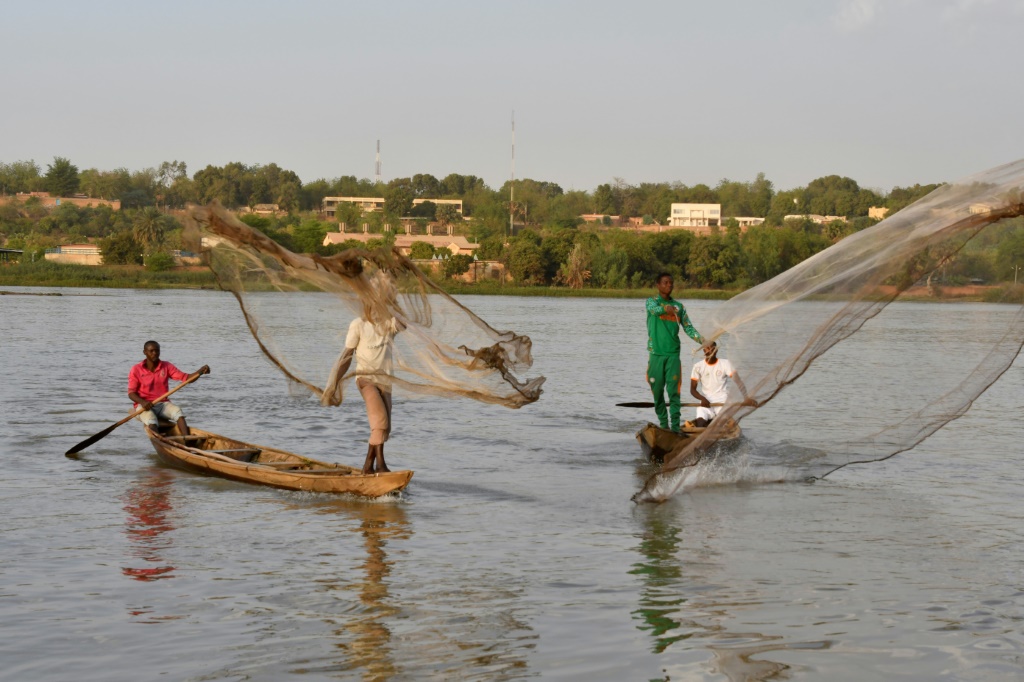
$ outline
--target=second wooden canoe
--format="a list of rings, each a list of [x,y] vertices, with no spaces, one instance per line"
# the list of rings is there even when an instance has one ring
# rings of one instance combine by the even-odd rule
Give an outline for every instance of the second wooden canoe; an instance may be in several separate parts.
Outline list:
[[[703,433],[707,427],[685,427],[679,432],[663,429],[652,423],[648,423],[636,433],[636,438],[640,445],[644,455],[655,462],[662,462],[666,454],[675,450],[681,445]],[[736,440],[741,436],[740,424],[729,418],[726,428],[717,442]]]

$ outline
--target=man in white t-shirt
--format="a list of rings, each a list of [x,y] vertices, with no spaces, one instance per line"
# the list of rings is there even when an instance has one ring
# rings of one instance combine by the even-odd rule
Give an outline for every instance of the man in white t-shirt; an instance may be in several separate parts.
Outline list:
[[[745,387],[733,365],[729,360],[717,357],[718,346],[714,341],[704,347],[705,358],[694,365],[691,373],[690,394],[702,404],[696,410],[696,417],[692,424],[698,427],[707,426],[721,410],[728,397],[727,382],[732,379],[743,396],[745,404],[756,406],[756,402],[749,398]],[[713,407],[712,403],[720,403]]]
[[[356,384],[365,402],[371,432],[368,443],[368,450],[362,470],[364,474],[390,471],[384,460],[383,444],[389,438],[391,427],[393,363],[392,350],[395,336],[403,327],[392,317],[376,324],[370,321],[372,311],[367,307],[362,317],[353,320],[349,327],[345,344],[345,351],[336,370],[339,376],[344,376],[354,356],[356,363]]]

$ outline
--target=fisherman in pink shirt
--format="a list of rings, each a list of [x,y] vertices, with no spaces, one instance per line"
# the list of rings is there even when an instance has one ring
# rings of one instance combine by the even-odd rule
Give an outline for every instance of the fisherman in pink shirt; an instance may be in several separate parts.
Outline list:
[[[160,360],[160,344],[150,339],[144,345],[145,360],[130,368],[128,383],[128,396],[137,406],[146,409],[136,418],[153,429],[157,428],[159,418],[176,424],[179,435],[190,435],[184,415],[180,409],[168,400],[157,403],[152,402],[167,393],[169,380],[186,381],[211,372],[207,364],[191,375],[180,370],[170,363]]]

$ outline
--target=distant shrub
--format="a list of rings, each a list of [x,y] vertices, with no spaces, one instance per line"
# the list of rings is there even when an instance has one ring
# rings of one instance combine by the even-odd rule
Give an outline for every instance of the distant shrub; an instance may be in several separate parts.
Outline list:
[[[148,271],[155,272],[163,272],[171,269],[175,267],[176,263],[173,256],[165,252],[158,252],[147,256],[145,265]]]

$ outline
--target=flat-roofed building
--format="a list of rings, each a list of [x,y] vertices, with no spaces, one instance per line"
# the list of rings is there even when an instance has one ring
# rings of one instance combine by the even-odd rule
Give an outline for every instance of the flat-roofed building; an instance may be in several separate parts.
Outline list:
[[[102,264],[102,257],[99,246],[92,244],[73,244],[69,245],[62,245],[55,248],[46,249],[44,256],[45,260],[61,263],[96,266]]]
[[[335,217],[338,203],[350,203],[356,205],[363,213],[384,211],[385,199],[380,197],[324,197],[322,201],[322,211],[330,220]],[[459,199],[439,199],[419,198],[413,200],[413,207],[428,202],[438,205],[454,205],[459,215],[463,215],[463,201]]]
[[[885,207],[873,207],[869,207],[868,213],[868,217],[872,219],[881,220],[885,218],[889,211],[889,208]]]
[[[795,220],[807,220],[819,225],[825,225],[837,221],[845,223],[847,222],[847,218],[843,216],[810,214],[792,214],[784,216],[784,221]]]
[[[721,204],[671,203],[669,218],[669,227],[694,228],[706,228],[721,225]]]
[[[395,239],[395,246],[405,255],[409,255],[413,242],[425,242],[436,249],[446,249],[454,255],[473,255],[478,248],[479,244],[469,242],[463,235],[420,235],[398,234]],[[326,235],[323,242],[324,246],[343,243],[350,240],[358,241],[364,244],[374,239],[381,239],[383,235],[365,232],[350,233],[340,232],[331,232]]]
[[[324,197],[322,201],[322,212],[326,214],[329,218],[334,218],[338,203],[352,203],[364,212],[383,211],[385,200],[380,197]]]
[[[463,201],[460,199],[436,199],[422,198],[413,200],[413,205],[416,206],[427,202],[431,202],[437,206],[446,205],[451,205],[455,207],[459,215],[463,215]]]

